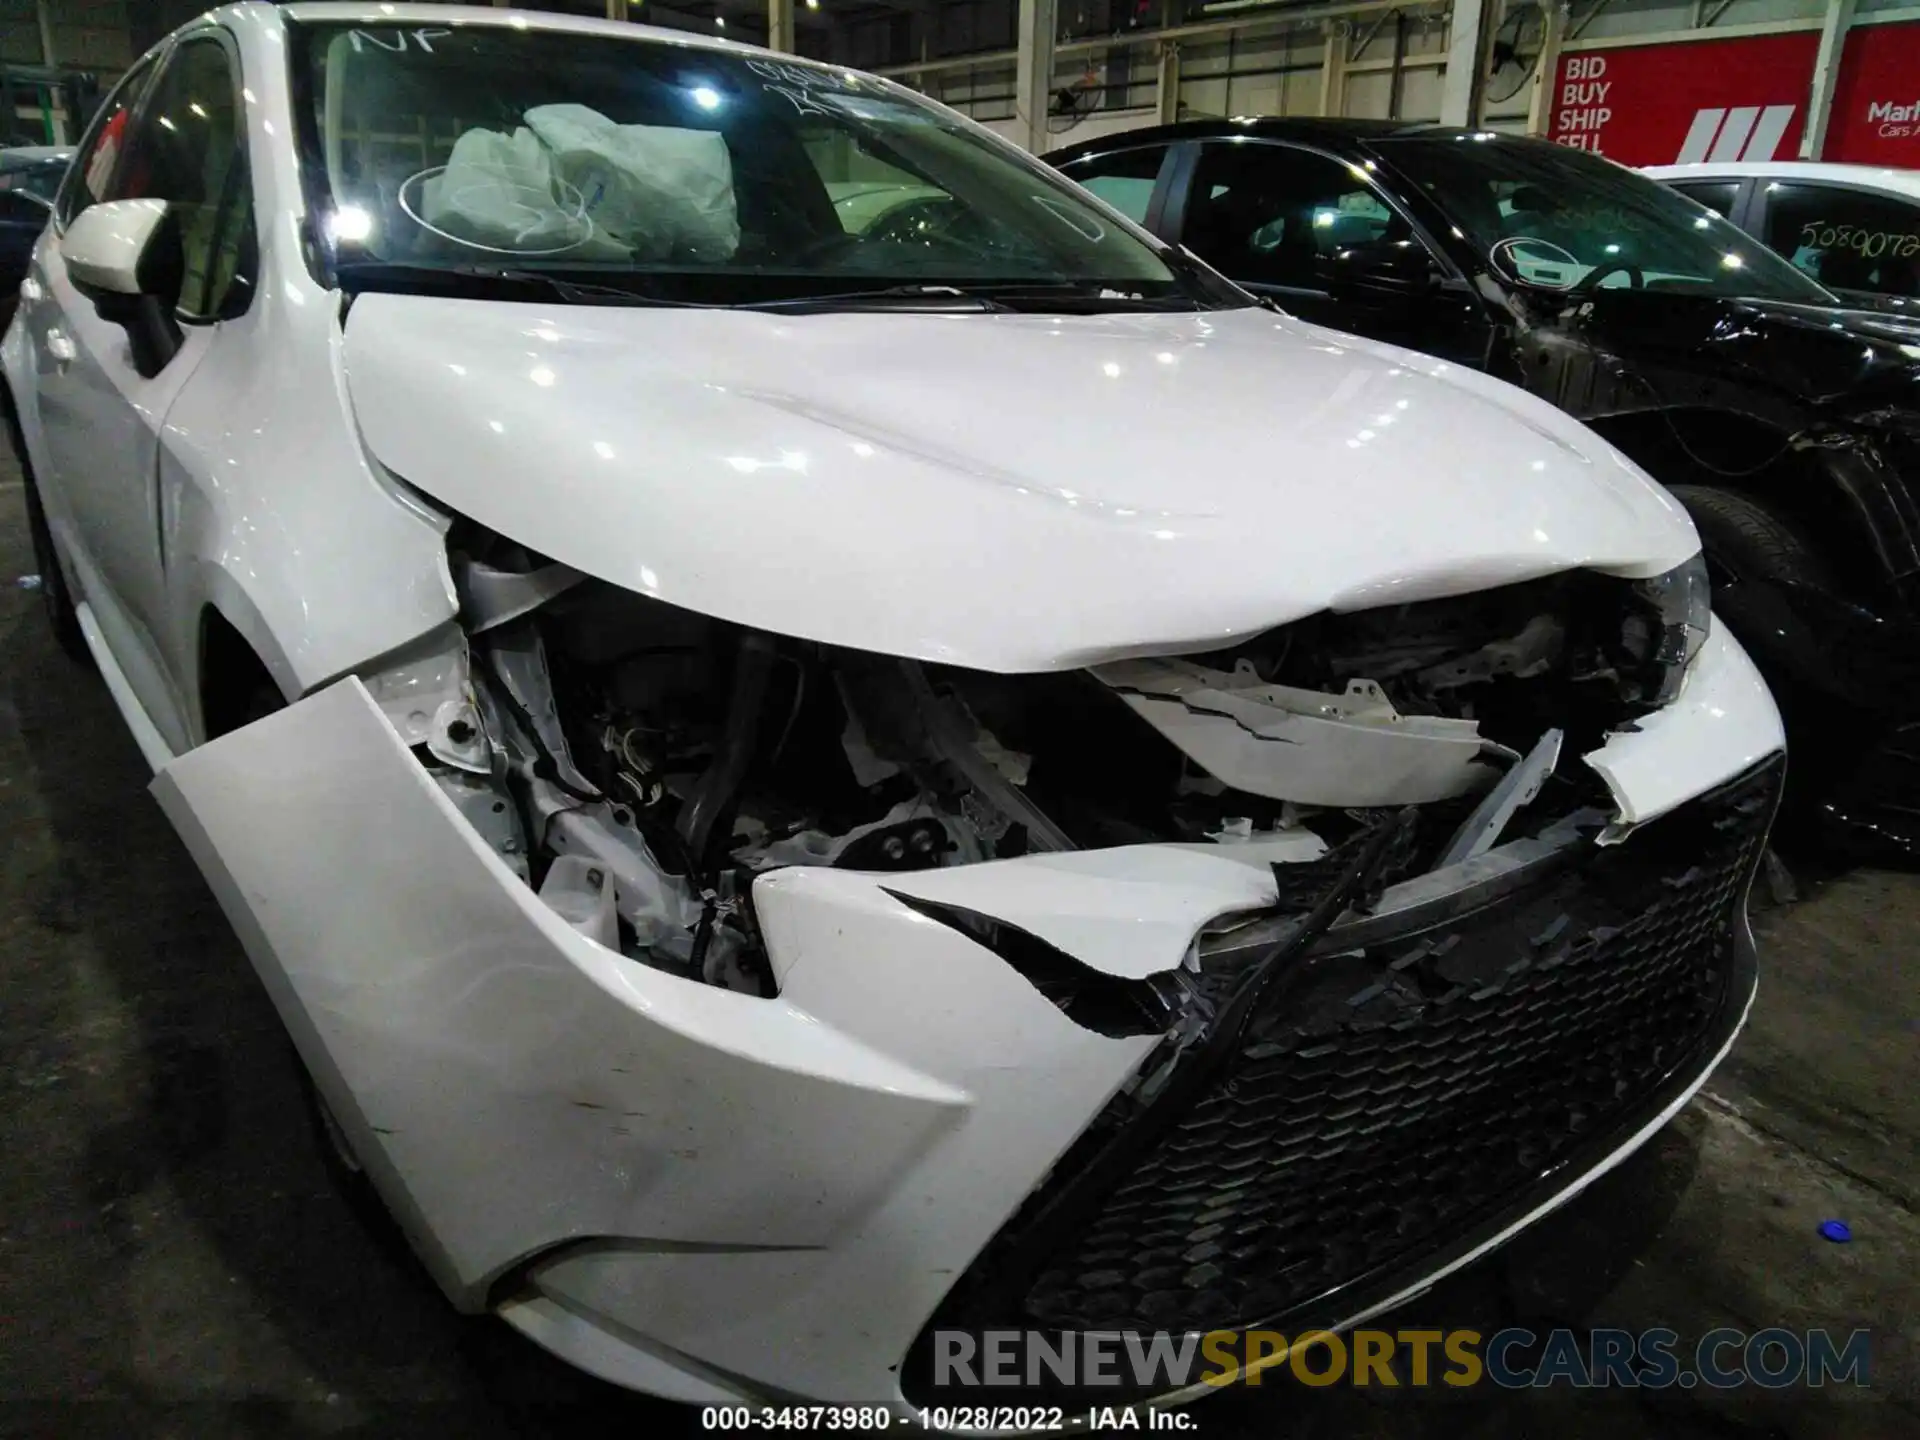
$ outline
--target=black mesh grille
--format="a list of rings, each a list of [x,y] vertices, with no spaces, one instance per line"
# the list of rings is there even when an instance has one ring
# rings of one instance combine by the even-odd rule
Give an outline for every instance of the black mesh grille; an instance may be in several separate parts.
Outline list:
[[[1638,1116],[1651,1096],[1726,1034],[1736,907],[1757,862],[1781,773],[1776,762],[1586,858],[1580,866],[1456,921],[1352,954],[1313,958],[1278,988],[1225,1072],[1024,1288],[1025,1321],[1055,1328],[1205,1330],[1266,1321],[1443,1249],[1519,1199],[1574,1153]],[[1071,1175],[1058,1173],[1021,1214],[1033,1215]]]

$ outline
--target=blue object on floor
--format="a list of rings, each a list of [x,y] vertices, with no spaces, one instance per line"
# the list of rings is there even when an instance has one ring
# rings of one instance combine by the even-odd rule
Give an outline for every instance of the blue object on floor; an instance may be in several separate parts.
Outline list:
[[[1852,1239],[1850,1228],[1843,1220],[1825,1220],[1817,1227],[1823,1238],[1836,1243],[1847,1243]]]

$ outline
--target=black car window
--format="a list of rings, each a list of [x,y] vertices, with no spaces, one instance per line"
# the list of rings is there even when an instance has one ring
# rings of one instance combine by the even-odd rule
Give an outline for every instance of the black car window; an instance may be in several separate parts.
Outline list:
[[[1085,157],[1059,167],[1063,173],[1137,223],[1144,225],[1155,186],[1170,146],[1162,144],[1142,146]]]
[[[36,231],[45,224],[49,213],[46,204],[28,192],[12,189],[0,189],[0,223],[10,226],[29,227]]]
[[[1407,222],[1382,202],[1363,172],[1329,157],[1285,146],[1229,142],[1206,145],[1189,192],[1182,237],[1186,246],[1233,279],[1300,289],[1324,289],[1319,263],[1337,249],[1372,242],[1411,239]]]
[[[67,162],[61,158],[31,162],[0,174],[0,191],[8,190],[32,197],[41,202],[43,214],[50,208],[67,169]]]
[[[250,281],[253,218],[237,74],[227,46],[215,36],[184,40],[173,52],[132,137],[127,156],[110,189],[110,199],[149,198],[167,201],[181,241],[182,274],[177,309],[186,317],[213,318],[229,312],[229,300],[243,299],[235,280]]]
[[[149,58],[130,70],[97,113],[71,164],[70,176],[56,208],[63,227],[90,205],[105,198],[123,149],[128,121],[153,75],[155,63]]]
[[[1766,244],[1828,288],[1875,292],[1907,297],[1920,296],[1920,203],[1831,185],[1781,182],[1767,185]]]
[[[1670,184],[1672,189],[1715,212],[1723,218],[1730,218],[1738,195],[1740,182],[1736,180],[1702,180]]]
[[[1424,193],[1453,229],[1484,255],[1496,273],[1530,287],[1565,291],[1577,287],[1627,288],[1830,303],[1832,296],[1727,220],[1703,209],[1661,183],[1589,153],[1558,144],[1488,132],[1434,131],[1379,137],[1371,147],[1402,183]]]

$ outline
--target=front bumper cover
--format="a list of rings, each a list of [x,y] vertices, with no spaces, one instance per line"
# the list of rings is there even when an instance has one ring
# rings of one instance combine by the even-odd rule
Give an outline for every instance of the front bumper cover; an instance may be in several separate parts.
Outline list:
[[[1739,1029],[1754,991],[1753,949],[1743,907],[1779,794],[1783,765],[1777,756],[1611,848],[1554,847],[1437,905],[1409,905],[1336,927],[1297,959],[1221,1070],[1111,1187],[1080,1197],[1071,1188],[1094,1168],[1081,1154],[1121,1145],[1154,1108],[1122,1095],[970,1270],[917,1346],[906,1389],[919,1404],[959,1402],[928,1385],[928,1338],[934,1329],[1192,1333],[1263,1326],[1298,1334],[1335,1326],[1447,1268],[1584,1182],[1702,1079]],[[1107,1389],[1100,1403],[1152,1397]],[[1029,1230],[1055,1236],[1036,1250]]]
[[[761,877],[754,900],[782,991],[771,1001],[695,984],[628,960],[587,940],[542,903],[465,822],[353,679],[168,763],[154,789],[220,898],[354,1151],[449,1296],[465,1309],[495,1308],[548,1346],[608,1379],[688,1399],[787,1397],[902,1404],[900,1368],[915,1337],[996,1235],[1150,1055],[1155,1037],[1102,1035],[1075,1023],[998,956],[883,889],[997,916],[1110,973],[1137,978],[1177,966],[1205,919],[1272,904],[1272,873],[1213,847],[1139,846],[887,876],[793,867]],[[1658,818],[1780,748],[1778,718],[1744,654],[1716,633],[1677,703],[1587,758],[1614,791],[1626,827]],[[1512,879],[1514,846],[1388,892],[1385,912]]]

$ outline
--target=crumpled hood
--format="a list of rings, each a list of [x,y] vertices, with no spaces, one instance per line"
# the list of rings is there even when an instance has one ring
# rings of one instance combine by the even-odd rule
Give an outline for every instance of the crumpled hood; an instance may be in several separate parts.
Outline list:
[[[1171,315],[831,314],[581,307],[366,293],[354,302],[343,339],[350,400],[369,451],[397,476],[465,516],[590,575],[713,616],[813,641],[1006,672],[1064,669],[1122,656],[1208,649],[1322,609],[1358,609],[1478,590],[1583,565],[1633,577],[1663,572],[1699,548],[1682,509],[1613,449],[1544,402],[1470,371],[1256,310]]]

